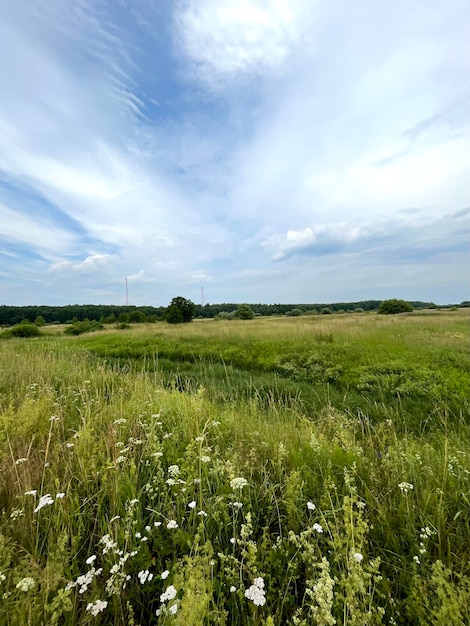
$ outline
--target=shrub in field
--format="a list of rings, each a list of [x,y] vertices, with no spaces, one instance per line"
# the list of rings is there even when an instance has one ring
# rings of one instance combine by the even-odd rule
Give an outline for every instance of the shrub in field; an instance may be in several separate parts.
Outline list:
[[[4,331],[3,336],[6,337],[23,337],[23,338],[40,336],[42,333],[36,325],[29,323],[21,323],[6,331]]]
[[[413,308],[410,303],[404,300],[396,299],[389,299],[381,302],[378,309],[378,314],[395,314],[407,312],[412,312]]]
[[[70,335],[79,335],[87,332],[91,332],[104,329],[102,324],[98,322],[94,321],[83,321],[81,322],[77,321],[64,330],[64,333]]]
[[[301,309],[295,308],[291,310],[286,312],[285,315],[288,316],[301,316],[302,314],[302,313]]]
[[[246,304],[241,304],[237,309],[234,315],[235,320],[236,319],[245,320],[250,320],[254,318],[254,314],[250,306]]]

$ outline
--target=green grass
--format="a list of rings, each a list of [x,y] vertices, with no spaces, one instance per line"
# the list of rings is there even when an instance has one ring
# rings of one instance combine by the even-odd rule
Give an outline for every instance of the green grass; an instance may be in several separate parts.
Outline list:
[[[342,315],[229,322],[203,321],[177,327],[161,324],[68,337],[48,327],[39,338],[0,339],[0,624],[223,624],[464,625],[470,623],[470,516],[470,465],[468,317],[467,311],[398,316]],[[177,595],[162,604],[160,597],[169,587]],[[51,501],[38,509],[39,498],[48,494]],[[237,489],[237,476],[246,480],[246,486]]]

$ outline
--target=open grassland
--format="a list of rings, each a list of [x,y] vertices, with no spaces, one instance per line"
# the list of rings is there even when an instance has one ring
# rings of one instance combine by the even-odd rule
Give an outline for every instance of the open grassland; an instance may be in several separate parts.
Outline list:
[[[65,337],[49,329],[43,338],[0,340],[0,625],[115,624],[376,625],[468,625],[470,621],[470,408],[469,313],[462,311],[391,316],[345,315],[258,319],[249,322],[201,321],[175,327],[162,323],[120,331],[113,329],[78,337]]]

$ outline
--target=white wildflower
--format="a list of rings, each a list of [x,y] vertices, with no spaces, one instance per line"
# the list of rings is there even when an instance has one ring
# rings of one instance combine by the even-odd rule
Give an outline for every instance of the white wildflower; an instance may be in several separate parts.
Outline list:
[[[413,558],[414,562],[418,564],[419,565],[421,563],[418,556],[414,556]]]
[[[89,558],[85,561],[87,565],[91,565],[96,559],[97,558],[96,555],[91,555],[93,556],[87,557]]]
[[[402,482],[398,484],[398,486],[402,492],[403,493],[405,494],[414,489],[414,485],[410,483],[406,482]]]
[[[41,509],[46,506],[51,505],[55,502],[54,501],[50,495],[51,494],[46,494],[42,496],[41,495],[39,502],[37,506],[34,510],[34,513],[38,512]]]
[[[177,594],[176,588],[172,585],[170,585],[163,594],[160,595],[160,601],[162,604],[175,598]]]
[[[15,464],[18,465],[28,461],[28,458],[22,457],[24,458],[20,458],[15,461]]]
[[[205,463],[209,463],[211,459],[209,456],[205,455],[203,456],[201,456],[201,462]]]
[[[310,501],[308,503],[307,501],[307,506],[308,510],[313,511],[316,509],[316,505]]]
[[[190,509],[194,509],[196,506],[196,501],[191,501],[188,505],[188,506]]]
[[[202,510],[200,511],[199,511],[197,515],[200,516],[207,517],[207,513],[203,510]]]
[[[241,477],[236,477],[230,481],[230,486],[232,490],[242,490],[248,483],[248,482],[245,478]]]
[[[363,555],[361,553],[355,552],[352,556],[354,560],[358,562],[359,563],[361,563],[363,559]]]
[[[103,554],[105,554],[112,550],[113,550],[117,547],[117,543],[112,540],[109,534],[106,534],[106,535],[102,537],[100,541],[104,546],[103,550]]]
[[[26,577],[22,579],[16,584],[16,588],[21,590],[22,591],[27,592],[34,588],[36,583],[35,584],[35,580],[31,577]]]
[[[96,616],[107,608],[109,602],[100,600],[96,600],[95,603],[89,603],[86,608],[86,610],[92,614],[94,616]]]
[[[149,572],[149,570],[138,571],[138,577],[142,586],[147,580],[151,581],[153,577],[153,574]]]
[[[165,580],[169,575],[169,570],[166,570],[161,573],[161,579]]]
[[[178,465],[172,465],[168,467],[168,473],[171,477],[176,478],[178,477],[180,473],[180,469]]]
[[[64,492],[60,492],[56,494],[56,499],[60,499],[64,498],[66,494]]]
[[[167,524],[167,529],[174,529],[178,528],[178,523],[174,520],[170,520]]]
[[[236,592],[237,588],[236,587],[232,585],[230,588],[230,592],[232,593]]]
[[[314,530],[319,533],[323,533],[323,528],[320,524],[316,523],[314,523],[313,526],[313,530]]]
[[[253,585],[249,586],[251,587],[245,591],[245,597],[253,602],[257,606],[263,606],[266,602],[264,587],[264,581],[262,577],[258,577],[253,581]]]
[[[25,495],[27,495],[36,496],[37,494],[37,490],[32,490],[25,492],[24,496]]]
[[[178,604],[176,603],[170,607],[169,606],[169,610],[170,614],[175,615],[178,609]]]
[[[243,507],[243,503],[239,502],[233,502],[232,505],[234,508],[241,509]]]

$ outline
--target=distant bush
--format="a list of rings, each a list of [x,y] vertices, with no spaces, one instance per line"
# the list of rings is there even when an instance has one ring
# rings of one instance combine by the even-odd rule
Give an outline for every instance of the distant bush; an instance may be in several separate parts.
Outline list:
[[[76,336],[88,332],[93,332],[104,328],[102,324],[98,322],[94,321],[87,321],[89,320],[80,322],[78,321],[72,324],[64,330],[64,334]]]
[[[302,311],[300,309],[296,308],[286,312],[285,315],[288,316],[300,316],[302,315]]]
[[[413,308],[409,302],[403,300],[395,299],[389,299],[381,302],[378,309],[378,314],[395,314],[407,312],[412,312]]]
[[[363,313],[364,311],[364,309],[360,307],[356,307],[355,310],[356,313]]]
[[[333,312],[330,307],[325,307],[321,309],[321,314],[332,314]]]
[[[246,320],[250,320],[254,318],[254,314],[250,306],[246,304],[241,304],[237,309],[234,315],[235,319]]]
[[[223,311],[219,313],[213,318],[217,321],[222,320],[230,320],[234,319],[235,311],[227,312],[229,311]]]
[[[7,330],[2,333],[2,337],[23,337],[25,338],[30,337],[34,337],[43,335],[37,326],[29,322],[25,323],[23,322]]]

